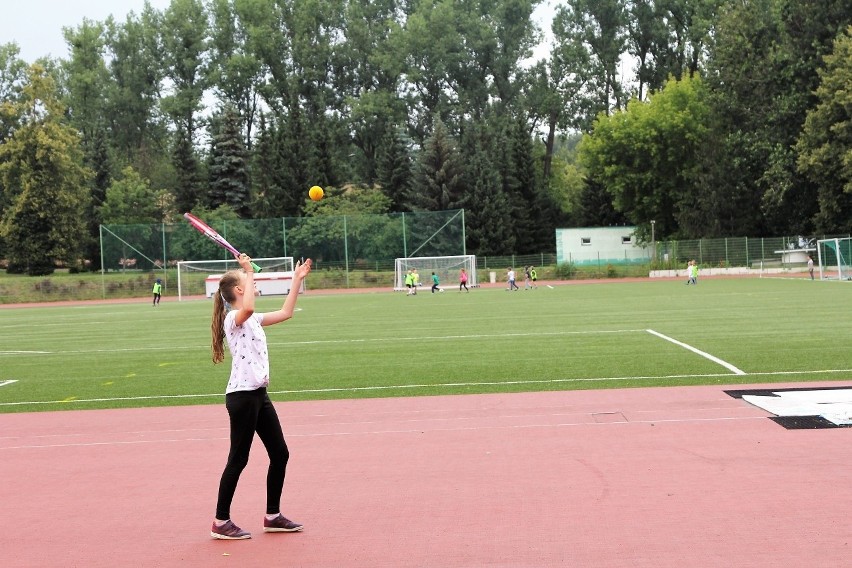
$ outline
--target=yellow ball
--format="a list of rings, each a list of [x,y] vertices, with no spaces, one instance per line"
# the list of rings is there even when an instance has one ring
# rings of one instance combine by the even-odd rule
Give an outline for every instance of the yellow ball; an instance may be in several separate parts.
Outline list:
[[[318,201],[322,199],[324,195],[323,189],[319,186],[312,186],[309,190],[309,195],[310,199],[314,201]]]

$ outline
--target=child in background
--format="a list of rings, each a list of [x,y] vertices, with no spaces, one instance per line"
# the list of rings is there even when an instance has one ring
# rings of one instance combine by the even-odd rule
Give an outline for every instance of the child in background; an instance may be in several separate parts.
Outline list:
[[[687,285],[692,284],[697,285],[698,268],[695,259],[689,261],[687,271],[688,269],[688,276]]]
[[[161,296],[162,286],[161,279],[157,278],[153,286],[153,307],[159,305]]]
[[[516,284],[516,278],[514,269],[510,266],[507,270],[507,278],[509,286],[508,290],[519,290],[519,288]]]
[[[463,267],[460,271],[459,282],[460,282],[459,287],[459,291],[460,293],[463,287],[468,293],[469,291],[467,286],[468,276],[465,269]]]
[[[414,292],[414,273],[413,275],[410,269],[405,275],[405,287],[408,288],[408,293],[407,291],[406,296],[411,296]]]
[[[432,286],[431,290],[433,294],[435,291],[442,292],[444,291],[439,286],[439,278],[434,271],[433,273],[432,271]]]

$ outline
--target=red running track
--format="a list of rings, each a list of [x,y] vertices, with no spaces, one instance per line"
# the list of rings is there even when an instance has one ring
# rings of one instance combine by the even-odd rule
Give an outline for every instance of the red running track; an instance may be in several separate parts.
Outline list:
[[[223,405],[103,411],[74,411],[0,415],[0,501],[4,517],[0,562],[2,567],[224,567],[267,566],[310,567],[544,567],[548,566],[662,568],[842,566],[849,562],[851,429],[787,430],[768,419],[766,412],[725,394],[721,386],[276,403],[292,453],[284,494],[283,514],[305,524],[304,533],[262,533],[265,457],[259,441],[238,488],[232,512],[236,523],[254,534],[248,541],[214,541],[209,536],[219,476],[227,453],[227,419]]]

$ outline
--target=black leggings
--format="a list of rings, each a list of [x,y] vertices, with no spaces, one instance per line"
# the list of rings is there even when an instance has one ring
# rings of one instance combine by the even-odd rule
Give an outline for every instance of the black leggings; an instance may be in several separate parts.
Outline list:
[[[280,502],[287,465],[289,458],[289,453],[275,408],[268,396],[266,388],[261,388],[253,391],[240,391],[226,394],[226,406],[230,420],[230,450],[227,463],[221,477],[216,510],[216,518],[222,520],[230,519],[230,508],[240,475],[247,464],[255,431],[264,445],[270,460],[267,476],[267,495],[266,514],[275,514],[280,512]]]

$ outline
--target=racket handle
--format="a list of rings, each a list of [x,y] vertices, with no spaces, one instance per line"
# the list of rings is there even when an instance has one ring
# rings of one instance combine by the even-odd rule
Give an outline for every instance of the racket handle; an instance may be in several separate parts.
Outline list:
[[[262,272],[262,268],[253,262],[251,262],[251,265],[255,273],[259,273]]]

